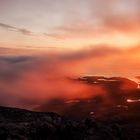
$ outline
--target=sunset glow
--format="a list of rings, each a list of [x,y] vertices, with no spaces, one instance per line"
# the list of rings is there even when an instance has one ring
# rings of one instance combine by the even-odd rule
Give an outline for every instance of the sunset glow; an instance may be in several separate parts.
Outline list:
[[[140,102],[140,99],[136,100],[131,99],[127,99],[127,102],[130,103]]]
[[[47,48],[51,47],[62,48],[67,48],[74,49],[86,47],[89,45],[97,45],[104,44],[109,45],[120,48],[125,47],[131,47],[139,44],[140,40],[140,35],[139,6],[139,0],[114,0],[116,1],[108,0],[105,2],[102,0],[97,1],[91,0],[79,0],[75,1],[63,0],[61,2],[57,0],[53,1],[47,0],[29,0],[31,1],[14,0],[10,1],[6,0],[0,0],[0,43],[1,47],[25,47],[29,46],[33,48]]]
[[[0,140],[93,140],[140,140],[140,47],[140,0],[0,0]]]
[[[75,79],[87,75],[94,75],[98,76],[102,75],[106,77],[125,77],[129,79],[133,79],[140,74],[140,18],[139,20],[140,12],[139,8],[140,0],[60,0],[0,0],[0,76],[1,104],[16,105],[25,106],[20,102],[29,102],[31,98],[33,103],[37,105],[51,98],[57,98],[62,97],[67,101],[76,101],[80,99],[92,97],[95,90],[94,95],[101,95],[108,99],[107,94],[108,90],[105,89],[104,82],[115,82],[118,80],[111,79],[103,80],[103,85],[98,85],[98,81],[95,81],[89,84],[74,82],[67,79]],[[124,90],[130,90],[135,89],[135,83],[129,85],[125,80],[125,84],[120,85],[119,89]]]

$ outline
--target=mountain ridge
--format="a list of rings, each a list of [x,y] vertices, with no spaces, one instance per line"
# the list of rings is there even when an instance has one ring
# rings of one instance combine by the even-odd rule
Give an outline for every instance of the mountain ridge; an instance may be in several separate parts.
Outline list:
[[[71,120],[61,116],[54,113],[40,112],[34,112],[21,109],[15,108],[0,107],[0,138],[3,140],[56,140],[107,140],[130,140],[128,133],[121,125],[117,124],[110,124],[112,123],[106,124],[102,122],[99,122],[92,118],[83,120],[81,121],[77,121]]]

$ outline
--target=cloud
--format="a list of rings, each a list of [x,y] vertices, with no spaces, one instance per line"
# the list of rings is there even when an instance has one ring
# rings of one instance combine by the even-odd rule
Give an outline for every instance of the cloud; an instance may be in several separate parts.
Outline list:
[[[43,35],[45,35],[47,37],[58,39],[65,39],[65,35],[57,33],[43,33]]]
[[[43,35],[49,38],[61,39],[80,38],[84,39],[88,38],[101,37],[105,35],[112,34],[117,32],[127,34],[136,33],[140,31],[139,24],[140,26],[139,17],[140,12],[139,7],[139,0],[107,0],[107,3],[103,0],[97,0],[99,1],[91,0],[71,1],[64,1],[60,2],[56,1],[51,1],[53,2],[48,1],[44,2],[44,0],[40,2],[35,2],[32,0],[28,3],[24,2],[19,2],[12,3],[12,8],[7,10],[16,9],[11,12],[19,12],[18,14],[14,14],[15,19],[19,18],[24,21],[24,23],[29,25],[27,21],[23,18],[30,19],[33,23],[35,28],[45,32],[38,34],[42,37]],[[5,23],[0,23],[0,26],[6,29],[20,32],[23,34],[29,35],[33,33],[29,29],[24,29],[12,26]],[[53,20],[51,21],[55,24],[49,25],[49,20]],[[36,15],[41,16],[36,21]],[[49,5],[50,6],[47,8],[43,6]],[[30,15],[27,11],[31,11]],[[2,5],[4,5],[5,2],[2,2]],[[7,4],[11,4],[9,1]],[[22,8],[16,8],[20,6]],[[9,16],[13,13],[9,14]],[[24,17],[23,14],[21,14],[24,13]]]
[[[60,39],[81,38],[83,39],[88,38],[102,37],[103,36],[109,35],[113,36],[113,34],[119,34],[130,35],[138,34],[140,31],[140,21],[139,19],[140,11],[138,7],[139,3],[140,2],[136,0],[132,1],[128,0],[129,1],[123,0],[114,1],[112,0],[107,0],[107,2],[106,2],[102,0],[96,1],[92,0],[88,0],[87,2],[88,4],[86,5],[88,10],[85,17],[85,14],[84,16],[80,15],[83,13],[75,14],[77,13],[70,15],[72,14],[67,13],[67,16],[63,19],[62,24],[53,28],[48,32],[45,35],[49,37]]]
[[[106,18],[103,22],[96,25],[89,23],[87,24],[88,21],[82,21],[81,21],[79,25],[74,24],[76,23],[71,24],[67,24],[67,23],[57,28],[51,29],[53,30],[47,33],[44,33],[45,36],[52,38],[65,40],[66,39],[77,38],[81,38],[85,39],[90,38],[101,37],[106,35],[123,34],[127,36],[128,35],[136,34],[140,32],[140,21],[137,19],[139,18],[128,18],[121,16],[123,17],[110,17]],[[83,23],[82,26],[81,24],[80,26],[81,22]]]
[[[89,49],[84,49],[77,52],[69,53],[67,54],[69,55],[66,55],[67,53],[60,56],[60,58],[64,60],[64,61],[68,61],[68,60],[72,61],[73,59],[73,61],[86,60],[98,58],[101,58],[113,55],[116,55],[122,52],[122,50],[117,48],[113,48],[105,45],[93,46],[91,45],[86,47]]]
[[[95,26],[87,21],[77,20],[79,21],[75,20],[77,21],[74,21],[70,23],[66,21],[66,24],[64,21],[63,25],[62,25],[58,27],[53,28],[50,32],[46,33],[44,33],[44,35],[52,38],[60,39],[64,39],[79,38],[89,38],[97,36],[100,32],[101,29],[97,28],[95,28]]]
[[[34,33],[29,30],[22,28],[15,27],[4,23],[0,23],[0,27],[1,27],[7,30],[14,31],[21,33],[24,35],[32,35]]]
[[[31,59],[31,57],[25,56],[14,56],[10,55],[12,56],[0,56],[0,61],[5,61],[11,63],[21,63]]]
[[[116,49],[112,47],[106,46],[93,46],[89,49],[84,49],[80,51],[72,52],[54,52],[56,53],[47,52],[42,54],[38,54],[18,55],[12,54],[0,55],[0,89],[1,93],[0,94],[1,100],[5,99],[7,96],[7,100],[4,100],[4,104],[10,105],[14,105],[18,107],[25,107],[26,103],[28,103],[28,108],[32,107],[47,101],[56,98],[70,99],[79,98],[86,98],[95,96],[98,94],[104,94],[102,87],[92,87],[83,83],[75,82],[71,81],[68,77],[72,78],[76,78],[82,75],[90,74],[94,75],[117,76],[129,77],[139,75],[140,64],[139,60],[139,56],[140,50],[138,46],[132,51],[132,49]],[[1,105],[3,101],[0,101]],[[10,99],[12,100],[10,104]]]
[[[108,31],[117,32],[129,34],[133,33],[137,33],[140,32],[140,21],[138,17],[132,16],[127,16],[123,15],[125,16],[113,16],[107,17],[104,21],[104,28],[107,28]]]

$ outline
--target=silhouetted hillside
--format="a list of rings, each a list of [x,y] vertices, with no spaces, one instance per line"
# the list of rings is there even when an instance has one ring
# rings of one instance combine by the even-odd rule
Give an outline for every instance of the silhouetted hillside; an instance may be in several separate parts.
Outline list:
[[[134,132],[133,126],[131,126],[131,122],[126,125],[117,124],[112,122],[106,123],[108,122],[100,122],[96,121],[93,119],[85,119],[81,121],[75,121],[67,119],[58,115],[54,113],[50,113],[32,112],[30,111],[13,108],[0,107],[0,139],[3,140],[133,140],[131,139],[136,140],[140,139],[139,135],[137,134],[140,132],[138,128],[136,128]]]

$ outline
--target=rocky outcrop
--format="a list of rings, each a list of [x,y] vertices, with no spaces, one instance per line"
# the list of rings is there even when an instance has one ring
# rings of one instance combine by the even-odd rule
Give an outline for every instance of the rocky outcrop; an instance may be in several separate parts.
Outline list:
[[[129,140],[137,138],[138,140],[137,136],[133,135],[129,135],[129,130],[128,130],[124,127],[121,125],[114,123],[99,122],[94,120],[93,118],[80,121],[76,121],[68,119],[65,118],[54,113],[49,113],[35,112],[19,109],[14,108],[0,107],[0,139],[3,140]]]

